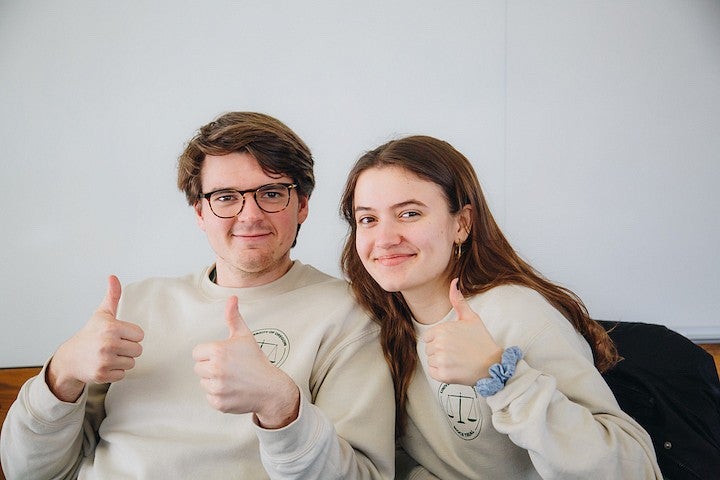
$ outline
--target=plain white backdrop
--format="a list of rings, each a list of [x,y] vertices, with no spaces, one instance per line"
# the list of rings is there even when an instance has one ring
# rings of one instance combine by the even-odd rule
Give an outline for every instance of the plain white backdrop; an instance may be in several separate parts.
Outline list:
[[[570,1],[321,0],[310,2],[276,1],[190,1],[0,0],[0,117],[2,233],[0,237],[0,367],[42,364],[59,344],[81,327],[102,299],[108,274],[116,273],[124,284],[146,277],[184,275],[212,262],[214,256],[175,183],[176,158],[196,129],[227,110],[254,110],[277,116],[302,136],[314,152],[318,185],[293,256],[339,277],[338,257],[346,230],[338,215],[339,196],[348,170],[360,154],[390,139],[409,134],[429,134],[448,140],[473,161],[497,220],[519,253],[547,276],[579,293],[595,318],[662,323],[696,340],[720,340],[720,13],[720,3],[712,0]]]

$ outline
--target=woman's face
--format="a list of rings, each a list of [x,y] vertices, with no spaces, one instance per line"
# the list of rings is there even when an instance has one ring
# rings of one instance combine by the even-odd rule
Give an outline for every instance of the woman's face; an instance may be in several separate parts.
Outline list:
[[[434,183],[423,179],[399,166],[372,167],[359,175],[354,192],[354,213],[356,225],[356,249],[366,270],[385,291],[400,292],[409,302],[415,299],[429,299],[439,294],[446,296],[449,280],[444,274],[454,252],[454,243],[465,240],[468,234],[469,206],[454,216],[450,213],[448,203],[440,187]]]

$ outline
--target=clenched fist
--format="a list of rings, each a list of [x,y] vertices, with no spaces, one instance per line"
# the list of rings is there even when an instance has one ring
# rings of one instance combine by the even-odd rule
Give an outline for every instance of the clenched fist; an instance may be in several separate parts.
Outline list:
[[[423,338],[425,342],[430,376],[438,381],[452,384],[475,385],[478,379],[487,377],[489,367],[501,360],[503,349],[495,342],[479,315],[471,309],[463,295],[457,288],[457,278],[451,282],[449,294],[450,301],[457,314],[456,321],[446,322],[436,326],[427,331]]]
[[[298,416],[299,402],[299,389],[290,377],[278,368],[271,364],[256,342],[252,333],[239,313],[237,296],[230,296],[226,304],[225,319],[229,332],[228,339],[197,345],[192,352],[195,363],[194,371],[200,378],[200,383],[205,392],[210,405],[221,412],[238,414],[247,413],[254,413],[263,428],[279,428],[292,422]]]
[[[144,331],[137,325],[117,319],[117,309],[122,290],[120,282],[115,275],[109,277],[107,293],[99,307],[82,329],[58,348],[50,362],[46,375],[48,386],[58,399],[68,402],[75,402],[81,394],[86,384],[93,383],[99,384],[119,381],[125,377],[125,372],[134,367],[136,358],[142,354],[141,342],[144,337]]]

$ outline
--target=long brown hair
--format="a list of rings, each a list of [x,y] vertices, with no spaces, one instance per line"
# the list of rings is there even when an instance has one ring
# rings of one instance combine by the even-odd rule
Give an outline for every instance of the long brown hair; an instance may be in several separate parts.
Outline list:
[[[389,142],[363,155],[355,164],[348,177],[341,200],[341,213],[350,226],[342,254],[341,265],[358,301],[381,326],[381,344],[394,381],[397,413],[396,422],[398,435],[404,433],[407,392],[418,361],[416,350],[416,340],[410,309],[400,292],[385,292],[365,269],[355,248],[356,228],[353,198],[358,178],[363,171],[374,167],[393,166],[402,168],[441,187],[449,206],[450,214],[457,214],[464,205],[472,206],[472,220],[470,233],[462,246],[463,253],[459,259],[453,256],[448,267],[448,279],[459,278],[458,286],[465,296],[471,296],[504,284],[518,284],[534,289],[559,311],[589,343],[592,350],[596,367],[602,372],[612,367],[619,359],[615,346],[601,325],[591,319],[584,304],[573,292],[546,279],[515,252],[496,223],[486,202],[473,167],[467,158],[446,142],[427,136],[413,136]]]

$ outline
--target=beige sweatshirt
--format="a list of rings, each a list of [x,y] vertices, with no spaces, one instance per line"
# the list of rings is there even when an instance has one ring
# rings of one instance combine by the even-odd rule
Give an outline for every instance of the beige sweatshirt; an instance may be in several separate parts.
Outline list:
[[[418,342],[418,354],[421,361],[408,392],[408,429],[400,444],[410,458],[400,451],[398,465],[404,465],[397,478],[427,479],[438,478],[445,480],[460,479],[661,479],[650,437],[633,419],[621,411],[610,389],[594,366],[590,347],[565,318],[535,291],[524,287],[509,285],[495,288],[469,299],[469,304],[481,318],[497,343],[504,348],[518,345],[524,354],[514,375],[502,390],[486,399],[479,396],[471,386],[441,384],[428,376],[424,343]],[[415,323],[418,337],[430,327]],[[442,321],[455,321],[453,310]]]
[[[44,372],[24,385],[9,413],[0,438],[2,464],[8,478],[22,478],[141,479],[353,479],[392,478],[394,466],[394,399],[391,379],[377,340],[378,329],[354,302],[345,283],[297,262],[283,278],[264,286],[243,289],[221,288],[208,279],[209,268],[198,274],[175,279],[150,279],[124,288],[117,318],[136,323],[144,329],[143,353],[124,380],[108,385],[92,385],[74,405],[58,401],[44,382]],[[240,312],[269,359],[293,378],[302,393],[299,419],[279,430],[263,430],[252,421],[252,415],[224,414],[211,408],[193,370],[192,350],[197,344],[227,338],[224,316],[225,301],[229,295],[238,295]]]

